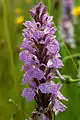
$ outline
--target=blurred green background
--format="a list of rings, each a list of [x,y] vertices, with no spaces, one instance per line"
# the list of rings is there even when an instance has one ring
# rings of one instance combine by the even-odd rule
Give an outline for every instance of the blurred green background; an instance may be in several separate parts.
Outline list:
[[[19,48],[23,38],[22,37],[22,32],[23,26],[20,21],[31,20],[31,18],[29,12],[30,8],[31,8],[39,2],[41,0],[0,0],[0,120],[24,120],[30,116],[32,111],[35,107],[35,103],[36,102],[32,101],[28,103],[26,101],[22,96],[21,98],[21,92],[23,88],[21,80],[22,80],[23,71],[22,73],[21,68],[22,63],[19,60],[19,54],[20,50]],[[76,49],[72,49],[65,45],[63,41],[61,40],[60,36],[57,31],[57,40],[59,40],[61,44],[60,49],[61,47],[60,51],[64,65],[65,66],[61,69],[61,73],[64,75],[67,75],[72,77],[74,81],[74,79],[80,78],[80,18],[78,17],[79,18],[74,18],[76,22],[78,23],[73,25],[74,27],[74,37],[76,45]],[[64,103],[68,106],[66,107],[68,107],[64,113],[59,113],[57,117],[56,116],[56,120],[80,120],[80,83],[68,83],[68,82],[63,84],[62,92],[69,100],[70,101]],[[60,5],[60,0],[57,1],[59,2],[55,8],[55,1],[56,0],[43,0],[44,4],[48,6],[48,10],[50,14],[50,15],[54,16],[54,21],[57,28],[58,30],[60,19],[60,9],[61,9]],[[74,0],[75,4],[73,5],[80,5],[80,0]],[[23,16],[20,19],[19,18],[18,20],[19,16]]]

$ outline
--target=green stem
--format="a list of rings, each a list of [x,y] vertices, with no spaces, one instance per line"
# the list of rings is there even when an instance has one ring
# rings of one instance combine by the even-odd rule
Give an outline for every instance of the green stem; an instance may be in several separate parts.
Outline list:
[[[54,120],[56,120],[55,111],[54,113]]]
[[[18,91],[17,87],[16,78],[15,67],[13,59],[13,52],[11,47],[10,38],[9,30],[8,26],[7,15],[6,0],[2,0],[3,5],[4,19],[4,26],[6,39],[8,50],[8,54],[10,62],[10,69],[14,82],[14,88],[17,92]]]
[[[80,53],[76,53],[72,55],[72,58],[80,57]],[[62,61],[63,61],[67,60],[71,58],[70,56],[67,56],[63,58]]]
[[[74,60],[72,56],[65,43],[64,43],[65,47],[65,48],[69,55],[71,60],[72,60],[72,62],[77,72],[78,72],[78,69]],[[64,39],[63,41],[64,42]]]
[[[62,41],[64,44],[64,46],[66,50],[69,55],[70,59],[71,59],[74,66],[77,72],[78,72],[78,69],[74,60],[70,52],[67,47],[67,46],[62,37],[60,34],[59,30],[57,30],[60,36]]]

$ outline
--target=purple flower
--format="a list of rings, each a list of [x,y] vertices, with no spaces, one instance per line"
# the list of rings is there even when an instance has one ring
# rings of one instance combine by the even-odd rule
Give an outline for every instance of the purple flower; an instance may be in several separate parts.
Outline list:
[[[65,110],[65,108],[68,108],[66,106],[62,104],[59,100],[56,100],[54,104],[53,110],[57,116],[58,112],[64,112]]]
[[[47,54],[53,53],[53,55],[57,54],[59,50],[59,45],[57,40],[54,40],[47,45],[47,50],[50,52]]]
[[[24,88],[23,93],[22,91],[22,96],[24,96],[27,100],[28,101],[32,101],[30,100],[34,99],[35,95],[35,91],[31,88]]]
[[[45,83],[39,85],[39,89],[40,89],[42,93],[49,93],[56,94],[59,89],[60,89],[62,85],[60,84],[56,84],[52,81]]]
[[[33,22],[27,21],[24,23],[25,29],[23,30],[23,34],[22,34],[24,38],[21,47],[22,51],[19,56],[20,56],[20,60],[25,64],[22,67],[22,71],[23,69],[25,73],[24,74],[22,82],[24,84],[28,83],[29,87],[24,89],[22,93],[22,97],[23,95],[27,100],[28,101],[32,101],[30,100],[35,99],[37,105],[36,109],[38,113],[43,110],[43,115],[42,112],[39,114],[45,117],[46,118],[48,118],[49,116],[46,117],[46,115],[47,114],[48,116],[48,112],[52,111],[52,110],[56,113],[53,109],[54,109],[59,112],[60,110],[60,112],[64,111],[65,107],[60,103],[59,103],[58,99],[61,100],[68,100],[60,93],[59,89],[60,90],[62,86],[60,83],[55,84],[53,81],[55,77],[56,79],[58,74],[60,79],[64,79],[63,78],[58,70],[60,68],[62,68],[63,64],[61,60],[60,59],[59,48],[59,44],[57,40],[56,39],[55,33],[56,31],[55,27],[52,27],[53,22],[52,21],[53,16],[48,16],[48,14],[46,12],[46,7],[40,2],[34,9],[30,11],[31,15],[32,16],[34,20]],[[46,114],[44,116],[44,112]],[[51,73],[54,72],[54,74]],[[50,104],[50,108],[49,106]],[[47,111],[46,109],[47,107]],[[51,117],[51,114],[50,115]]]
[[[29,82],[27,81],[30,80],[31,80],[35,78],[39,81],[40,80],[43,78],[44,78],[44,74],[42,70],[36,68],[32,68],[28,70],[27,71],[24,76],[23,79],[23,83]]]
[[[60,100],[64,100],[68,101],[68,99],[63,96],[59,90],[57,93],[58,100],[59,99]]]
[[[53,59],[48,61],[47,66],[53,68],[61,68],[63,65],[62,61],[58,58],[53,58]]]

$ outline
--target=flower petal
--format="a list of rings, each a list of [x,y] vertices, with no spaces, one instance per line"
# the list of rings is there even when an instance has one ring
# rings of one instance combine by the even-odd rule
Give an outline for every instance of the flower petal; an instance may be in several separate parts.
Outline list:
[[[30,100],[34,99],[35,95],[35,93],[33,89],[31,88],[24,88],[23,93],[22,91],[22,96],[24,96],[27,100],[28,101],[32,101]]]

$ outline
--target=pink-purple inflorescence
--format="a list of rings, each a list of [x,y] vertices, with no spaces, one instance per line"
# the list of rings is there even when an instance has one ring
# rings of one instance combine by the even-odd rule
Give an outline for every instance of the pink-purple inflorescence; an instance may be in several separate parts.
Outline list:
[[[73,0],[62,0],[61,4],[62,2],[62,9],[61,16],[60,29],[61,35],[64,40],[66,44],[72,48],[73,48],[77,47],[75,45],[74,39],[74,35],[73,32],[74,34],[73,27],[73,23],[72,25],[73,21],[73,16],[71,12],[72,12],[73,4]]]
[[[62,68],[63,64],[61,60],[60,61],[59,49],[59,45],[55,35],[56,30],[55,27],[52,27],[53,24],[52,19],[53,18],[52,16],[48,16],[48,14],[46,11],[46,7],[40,2],[34,9],[30,11],[31,15],[32,16],[34,20],[33,22],[27,21],[24,23],[25,27],[25,28],[23,31],[23,38],[24,36],[23,42],[20,48],[22,49],[22,52],[20,54],[20,60],[24,62],[24,66],[22,66],[22,71],[23,69],[25,73],[23,77],[22,83],[24,84],[28,83],[29,87],[24,89],[22,93],[22,97],[23,95],[27,100],[28,101],[32,101],[30,100],[35,99],[37,105],[36,106],[36,111],[41,114],[41,112],[45,114],[43,115],[42,113],[43,117],[44,115],[48,117],[47,119],[45,116],[46,120],[49,120],[49,115],[51,116],[52,110],[56,115],[58,112],[62,112],[65,110],[66,106],[61,103],[60,100],[67,100],[61,93],[59,90],[61,89],[62,85],[59,83],[55,84],[53,81],[55,77],[56,78],[58,75],[62,80],[63,78],[58,70],[60,68]],[[46,113],[51,113],[49,114]],[[51,117],[50,119],[51,120]]]

